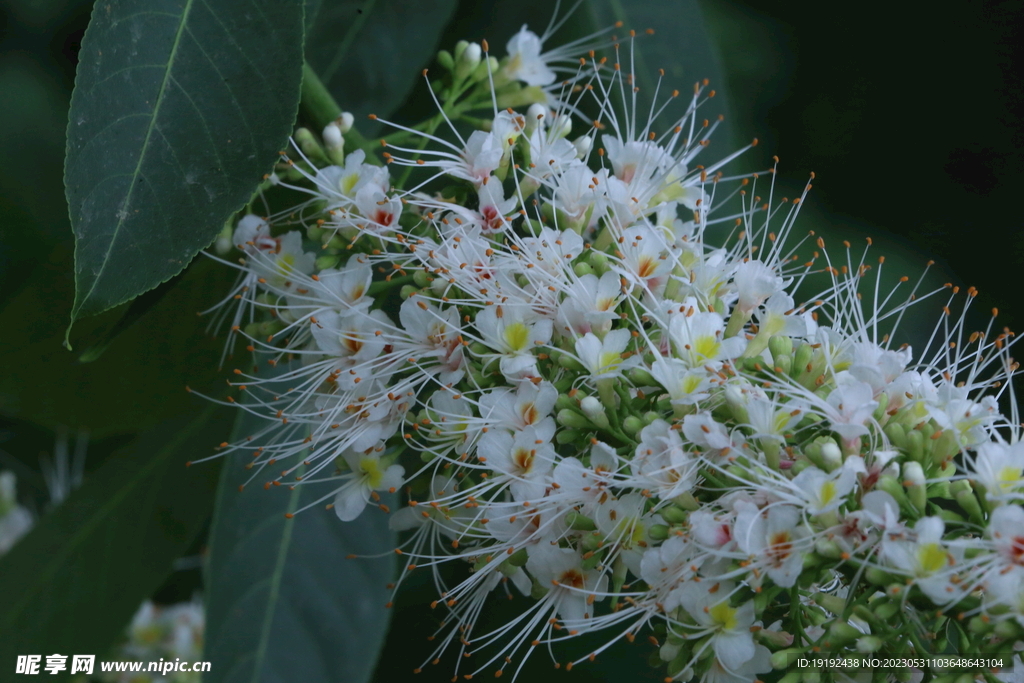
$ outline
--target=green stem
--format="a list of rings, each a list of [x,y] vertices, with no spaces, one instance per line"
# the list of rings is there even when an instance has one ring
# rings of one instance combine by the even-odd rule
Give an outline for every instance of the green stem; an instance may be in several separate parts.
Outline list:
[[[303,64],[303,78],[301,87],[300,110],[305,118],[309,119],[317,128],[318,132],[341,116],[342,110],[319,77],[308,63]],[[376,151],[373,145],[354,128],[344,134],[346,141],[367,152],[367,158],[368,162],[380,165],[380,161],[372,154]]]

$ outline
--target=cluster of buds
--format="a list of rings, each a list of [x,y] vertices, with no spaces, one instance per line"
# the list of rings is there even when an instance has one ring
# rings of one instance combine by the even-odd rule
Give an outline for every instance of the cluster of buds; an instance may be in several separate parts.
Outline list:
[[[930,291],[901,277],[888,289],[882,263],[847,245],[836,262],[819,236],[794,233],[801,200],[771,200],[774,171],[729,177],[722,168],[746,149],[698,166],[716,123],[698,114],[715,93],[699,82],[687,99],[674,92],[638,117],[632,69],[594,55],[581,43],[543,53],[543,39],[525,29],[510,40],[506,59],[491,59],[487,46],[464,43],[439,58],[448,75],[431,84],[440,113],[419,127],[398,127],[383,143],[383,166],[361,149],[345,152],[340,128],[306,140],[273,180],[306,197],[278,215],[241,217],[233,234],[240,280],[224,302],[235,306],[232,330],[273,374],[236,369],[228,402],[265,419],[262,430],[220,451],[250,453],[252,480],[269,488],[335,480],[336,492],[322,502],[346,523],[379,506],[407,536],[398,550],[408,571],[433,571],[440,592],[432,606],[443,613],[428,662],[457,649],[457,674],[517,672],[529,651],[585,633],[607,632],[607,644],[557,662],[567,668],[598,655],[616,639],[651,636],[668,680],[755,681],[774,671],[788,681],[821,679],[815,670],[785,672],[804,654],[1010,653],[1024,628],[1024,445],[1020,445],[1009,331],[968,332],[966,315],[975,293],[948,286]],[[499,628],[476,628],[485,603],[495,593],[531,596],[529,611]],[[917,350],[900,341],[910,307],[939,300],[940,321]],[[468,577],[452,583],[444,564],[468,565]],[[392,512],[380,496],[403,495],[406,505]],[[569,50],[590,55],[567,66]]]

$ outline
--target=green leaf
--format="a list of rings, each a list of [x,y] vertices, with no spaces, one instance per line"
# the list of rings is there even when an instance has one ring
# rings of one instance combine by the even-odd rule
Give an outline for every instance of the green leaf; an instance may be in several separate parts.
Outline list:
[[[658,84],[659,70],[664,70],[665,74],[659,94],[659,103],[674,89],[679,89],[681,102],[667,111],[659,120],[667,124],[674,113],[682,113],[692,92],[693,84],[707,79],[711,90],[725,87],[724,73],[697,0],[647,0],[640,2],[625,0],[589,0],[581,12],[589,15],[594,26],[601,28],[622,21],[622,28],[616,32],[623,38],[631,29],[637,33],[633,66],[637,85],[640,89],[636,111],[645,120]],[[722,124],[712,136],[710,158],[717,158],[733,151],[734,143],[730,138],[730,130]],[[728,114],[728,101],[719,89],[714,98],[702,107],[705,117],[713,121],[719,116]],[[629,62],[628,45],[623,41],[620,59],[626,69]],[[700,163],[708,162],[702,153]]]
[[[309,30],[305,57],[343,109],[353,113],[360,130],[369,131],[373,126],[367,125],[366,116],[372,113],[384,117],[389,117],[406,98],[418,79],[422,68],[428,66],[436,53],[442,32],[457,4],[456,0],[433,0],[427,3],[416,0],[342,0],[335,2],[323,2]]]
[[[65,186],[76,243],[76,296],[71,320],[103,311],[129,300],[180,272],[199,251],[213,240],[229,216],[245,204],[286,143],[297,111],[302,63],[303,3],[271,0],[223,0],[213,3],[190,0],[130,0],[97,3],[83,42],[69,118]]]
[[[264,489],[262,476],[241,492],[238,487],[249,480],[251,472],[243,467],[252,457],[240,452],[228,457],[222,474],[211,535],[206,580],[207,612],[205,658],[212,662],[211,673],[203,677],[206,683],[364,683],[372,674],[391,614],[385,607],[389,594],[386,585],[394,574],[395,542],[385,514],[371,506],[354,522],[344,523],[320,504],[287,520],[285,516],[329,494],[338,486],[329,482]],[[243,413],[235,437],[253,432],[260,420]],[[350,554],[383,556],[375,558],[347,558]]]
[[[185,462],[209,454],[226,426],[225,415],[210,405],[193,421],[172,420],[149,432],[90,475],[86,483],[53,512],[45,516],[0,562],[0,586],[5,586],[5,596],[0,605],[0,667],[13,666],[16,655],[29,653],[102,654],[119,638],[142,601],[151,595],[171,572],[173,561],[186,551],[206,523],[212,511],[218,468],[214,463],[186,468]]]
[[[172,416],[193,413],[202,407],[201,400],[185,391],[186,384],[204,392],[221,392],[227,371],[218,370],[225,328],[217,340],[205,332],[207,318],[197,318],[196,312],[213,304],[227,293],[236,274],[231,269],[205,258],[194,264],[158,302],[109,342],[110,350],[91,363],[83,363],[61,346],[65,324],[57,314],[73,297],[70,248],[59,247],[38,265],[22,289],[0,312],[0,327],[13,333],[0,336],[0,352],[6,363],[0,378],[0,413],[54,429],[60,426],[87,429],[94,438],[145,430]],[[117,311],[83,322],[80,332],[96,328],[89,338],[104,339],[104,327],[116,326]]]

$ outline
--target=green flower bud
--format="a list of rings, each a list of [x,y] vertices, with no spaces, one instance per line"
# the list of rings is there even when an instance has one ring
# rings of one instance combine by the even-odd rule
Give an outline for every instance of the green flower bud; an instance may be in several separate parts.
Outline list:
[[[325,153],[319,142],[311,131],[303,126],[295,130],[294,138],[300,150],[308,157],[322,162],[326,162],[327,158]]]
[[[586,552],[599,550],[603,542],[603,536],[598,532],[593,533],[585,534],[581,537],[580,542],[582,549]]]
[[[1006,619],[996,623],[993,632],[996,636],[1004,640],[1012,642],[1018,640],[1022,634],[1022,630],[1018,623],[1010,619]]]
[[[413,273],[413,280],[416,285],[421,288],[427,287],[433,279],[431,275],[424,270],[418,270]]]
[[[882,639],[877,636],[863,636],[857,639],[855,647],[859,653],[869,654],[879,651],[884,643]]]
[[[413,285],[403,285],[400,291],[400,295],[403,300],[408,298],[417,293],[419,289]]]
[[[883,622],[887,622],[900,611],[900,607],[898,603],[880,598],[878,605],[873,608],[874,615]]]
[[[890,422],[883,427],[885,433],[893,444],[899,448],[903,449],[907,449],[906,431],[903,425],[894,422]]]
[[[577,409],[579,404],[575,398],[569,396],[568,394],[562,393],[557,397],[555,404],[555,408],[559,410],[564,409]]]
[[[876,484],[877,488],[890,494],[895,500],[900,507],[905,507],[908,503],[904,490],[900,482],[895,479],[892,475],[882,475]]]
[[[637,386],[656,386],[659,384],[648,371],[642,368],[636,367],[628,371],[627,375],[632,382]]]
[[[875,420],[881,422],[885,416],[888,403],[888,394],[883,392],[877,397],[878,406],[873,413],[872,416]]]
[[[778,364],[781,358],[790,356],[793,352],[793,343],[791,338],[780,335],[775,335],[770,338],[768,344],[768,348],[772,356],[773,361]]]
[[[820,683],[821,679],[821,674],[819,670],[815,669],[806,669],[801,672],[801,679],[802,683]]]
[[[648,533],[651,538],[655,540],[664,540],[668,538],[670,534],[669,526],[661,524],[656,524],[648,527]]]
[[[994,625],[989,618],[978,615],[973,617],[968,622],[967,629],[971,634],[983,635],[988,633],[994,629]]]
[[[449,71],[451,71],[454,67],[454,59],[452,54],[446,50],[440,50],[437,55],[437,61],[441,67]]]
[[[925,438],[921,431],[916,429],[907,431],[906,440],[906,448],[910,457],[917,462],[922,462],[924,458],[924,448]]]
[[[559,356],[558,364],[562,367],[572,371],[581,372],[585,371],[586,369],[578,360],[567,354]]]
[[[918,461],[908,461],[903,463],[903,483],[907,490],[907,496],[913,506],[919,513],[924,514],[927,501],[926,481],[922,466]]]
[[[839,597],[834,595],[816,592],[813,597],[815,603],[823,607],[830,612],[834,614],[839,615],[844,612],[846,603],[845,599]]]
[[[656,420],[661,418],[661,414],[657,412],[653,411],[647,411],[643,416],[643,420],[646,425],[650,425]]]
[[[876,567],[869,567],[864,574],[866,580],[873,585],[881,586],[889,584],[893,581],[893,577],[888,573]]]
[[[590,264],[581,261],[575,265],[573,269],[576,275],[581,277],[593,274],[593,269]]]
[[[594,269],[596,275],[603,275],[609,268],[607,256],[603,253],[595,250],[591,250],[589,258],[590,263]]]
[[[965,480],[960,480],[951,485],[951,491],[958,484],[962,482],[967,485],[966,488],[962,487],[958,487],[954,494],[955,499],[971,520],[979,523],[983,522],[983,514],[977,498],[969,483]]]
[[[700,504],[691,492],[685,492],[675,497],[674,502],[676,505],[684,510],[692,512],[700,508]]]
[[[330,268],[335,268],[338,264],[341,256],[333,254],[326,254],[316,258],[315,263],[316,270],[322,270]]]
[[[579,531],[594,531],[596,528],[594,521],[588,517],[576,511],[571,511],[566,516],[566,521],[572,529]]]
[[[585,437],[585,433],[574,429],[561,429],[556,432],[555,439],[558,444],[563,445],[573,443],[577,443]]]
[[[771,664],[774,669],[779,670],[789,668],[796,663],[796,660],[805,655],[804,649],[792,648],[777,651],[771,655]],[[780,679],[780,683],[784,681],[787,683],[798,683],[800,676],[800,671],[792,671]]]
[[[841,621],[833,621],[829,629],[830,639],[833,644],[842,644],[854,641],[863,635],[863,633],[848,623]]]
[[[625,432],[630,435],[636,435],[644,426],[643,421],[639,418],[633,415],[630,415],[623,420],[622,427]]]
[[[793,363],[791,372],[791,376],[798,377],[803,373],[807,371],[807,366],[810,364],[813,357],[814,351],[810,344],[802,343],[796,350],[793,356]]]
[[[583,430],[592,428],[591,421],[581,414],[569,409],[562,409],[557,413],[556,420],[558,423],[566,427]]]
[[[513,566],[518,567],[524,567],[528,559],[528,553],[526,548],[521,548],[508,557],[507,562]]]
[[[664,519],[671,524],[682,524],[686,522],[688,518],[688,513],[684,510],[678,507],[670,505],[662,508],[657,511]]]

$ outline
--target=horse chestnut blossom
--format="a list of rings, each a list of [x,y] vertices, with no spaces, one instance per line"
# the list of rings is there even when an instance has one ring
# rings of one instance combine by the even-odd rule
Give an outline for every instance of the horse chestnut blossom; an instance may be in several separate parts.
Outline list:
[[[220,449],[251,454],[250,482],[270,488],[333,480],[337,493],[320,502],[346,523],[386,512],[400,536],[404,571],[433,573],[441,624],[423,661],[436,661],[450,649],[456,676],[517,674],[528,655],[544,648],[566,669],[596,658],[619,639],[651,644],[666,681],[818,680],[822,673],[792,668],[801,656],[1007,654],[1002,669],[988,660],[960,668],[920,665],[932,681],[1008,673],[1016,641],[1024,638],[1024,462],[1014,387],[1013,333],[991,324],[974,332],[968,315],[976,292],[897,277],[866,247],[828,251],[821,235],[798,233],[797,217],[810,183],[798,199],[773,199],[774,170],[728,176],[723,169],[751,146],[708,160],[714,92],[698,82],[685,97],[661,81],[654,107],[637,108],[632,67],[619,61],[617,40],[603,33],[553,51],[525,27],[499,61],[483,45],[465,44],[438,59],[447,73],[431,85],[439,112],[423,126],[392,125],[375,156],[369,147],[342,152],[341,123],[323,134],[331,155],[288,152],[270,183],[295,201],[282,211],[240,217],[233,237],[238,283],[221,305],[232,326],[230,346],[243,339],[258,369],[235,369],[228,403],[266,420],[259,431]],[[478,625],[487,602],[515,593],[533,600],[525,613],[497,628]],[[910,309],[935,310],[939,321],[916,349],[903,340]],[[583,634],[605,633],[604,644],[573,649]],[[383,502],[388,493],[402,497],[400,510]],[[615,44],[611,60],[593,51]],[[449,562],[469,570],[455,580]],[[856,680],[883,680],[867,669]]]

